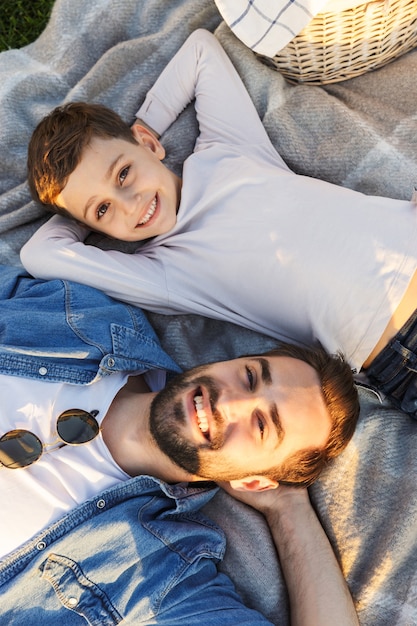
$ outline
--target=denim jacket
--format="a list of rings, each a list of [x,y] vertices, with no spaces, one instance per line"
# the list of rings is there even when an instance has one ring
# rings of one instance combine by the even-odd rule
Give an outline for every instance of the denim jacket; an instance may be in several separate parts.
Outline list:
[[[163,369],[169,372],[179,372],[180,368],[163,350],[152,327],[141,309],[117,301],[93,288],[68,281],[56,280],[44,281],[31,278],[21,269],[3,266],[0,269],[0,373],[11,375],[78,384],[91,383],[96,378],[118,371],[145,371],[151,369]]]
[[[221,530],[197,511],[216,491],[183,485],[167,485],[151,477],[140,476],[118,484],[77,507],[0,562],[0,623],[12,626],[85,625],[104,626],[117,624],[123,620],[123,624],[205,625],[268,624],[261,615],[244,607],[228,578],[217,572],[215,563],[224,556],[225,540]],[[17,268],[0,267],[0,373],[46,380],[85,384],[116,371],[141,371],[157,368],[179,373],[179,368],[162,349],[155,334],[141,309],[120,303],[92,288],[61,280],[44,281],[31,278]]]
[[[244,607],[229,578],[217,571],[216,562],[224,555],[225,539],[221,530],[197,510],[213,496],[216,490],[183,485],[168,485],[148,476],[139,476],[117,485],[81,505],[13,553],[7,556],[0,565],[0,623],[10,626],[82,626],[87,623],[96,626],[154,624],[169,626],[195,626],[262,625],[270,623],[261,614]]]

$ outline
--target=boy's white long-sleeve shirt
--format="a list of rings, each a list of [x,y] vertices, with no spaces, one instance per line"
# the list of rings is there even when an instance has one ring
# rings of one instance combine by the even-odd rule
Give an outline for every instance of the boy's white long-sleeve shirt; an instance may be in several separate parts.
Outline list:
[[[342,350],[353,367],[359,368],[376,344],[403,295],[417,267],[416,208],[411,202],[371,196],[291,172],[272,145],[244,86],[227,56],[213,35],[200,29],[191,35],[149,92],[137,115],[161,135],[194,97],[200,132],[194,151],[184,164],[181,200],[175,227],[168,233],[143,243],[134,255],[84,245],[86,229],[57,215],[39,229],[22,250],[22,261],[27,270],[37,277],[70,279],[99,288],[114,297],[159,313],[196,313],[233,322],[283,340],[309,344],[318,340],[331,352]]]

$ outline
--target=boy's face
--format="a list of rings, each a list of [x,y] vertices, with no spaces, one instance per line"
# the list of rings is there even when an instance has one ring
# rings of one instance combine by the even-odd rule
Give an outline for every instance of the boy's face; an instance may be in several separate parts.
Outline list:
[[[69,177],[64,188],[56,199],[56,204],[66,209],[77,220],[94,230],[124,241],[138,241],[169,232],[175,224],[181,193],[181,180],[168,169],[161,161],[165,155],[164,148],[151,132],[136,124],[131,130],[138,143],[136,144],[117,138],[106,139],[95,137],[85,149],[79,164]]]

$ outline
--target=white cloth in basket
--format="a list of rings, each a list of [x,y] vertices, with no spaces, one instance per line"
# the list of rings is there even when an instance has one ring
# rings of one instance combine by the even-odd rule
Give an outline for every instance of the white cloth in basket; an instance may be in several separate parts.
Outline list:
[[[272,57],[289,43],[326,5],[327,0],[215,0],[218,9],[227,24],[239,39],[255,52],[267,56]]]

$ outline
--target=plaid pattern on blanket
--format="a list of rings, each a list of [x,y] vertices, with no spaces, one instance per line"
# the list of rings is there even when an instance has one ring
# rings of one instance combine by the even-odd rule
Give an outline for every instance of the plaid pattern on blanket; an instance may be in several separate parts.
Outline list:
[[[291,86],[274,70],[265,66],[227,27],[212,0],[57,0],[48,27],[36,42],[22,49],[0,53],[0,263],[19,264],[19,248],[47,216],[31,199],[25,179],[26,147],[35,124],[52,108],[67,100],[93,100],[110,106],[130,121],[149,87],[192,30],[202,27],[215,32],[241,75],[273,143],[293,170],[368,193],[410,199],[417,176],[417,52],[412,52],[377,71],[330,87]],[[417,624],[417,423],[388,407],[368,392],[361,392],[362,412],[357,433],[345,452],[333,462],[309,492],[335,549],[354,597],[362,626],[411,626]],[[231,575],[248,603],[264,612],[276,625],[287,626],[289,622],[285,588],[268,531],[260,515],[221,493],[209,507],[210,513],[224,528],[230,542],[222,568]],[[267,350],[275,342],[244,329],[196,316],[151,316],[166,348],[185,368],[200,362]],[[193,109],[189,107],[162,138],[168,154],[167,164],[179,174],[182,161],[191,152],[197,131]]]

